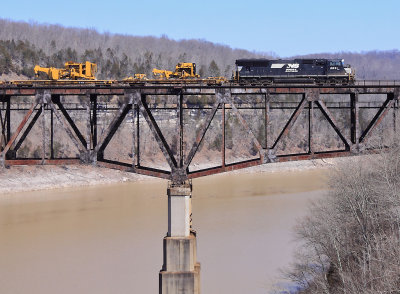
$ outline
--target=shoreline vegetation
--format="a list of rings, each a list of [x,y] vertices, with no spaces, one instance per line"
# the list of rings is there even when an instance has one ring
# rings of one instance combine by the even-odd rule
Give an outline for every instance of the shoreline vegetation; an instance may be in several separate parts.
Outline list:
[[[399,293],[400,285],[400,199],[399,195],[400,187],[399,181],[400,175],[400,146],[396,137],[394,143],[374,156],[366,158],[350,160],[339,165],[335,168],[329,179],[329,191],[326,197],[312,204],[307,215],[300,221],[295,230],[300,246],[297,251],[294,264],[285,276],[298,287],[292,294],[323,293],[345,293],[350,294],[363,293],[367,294],[380,293]]]

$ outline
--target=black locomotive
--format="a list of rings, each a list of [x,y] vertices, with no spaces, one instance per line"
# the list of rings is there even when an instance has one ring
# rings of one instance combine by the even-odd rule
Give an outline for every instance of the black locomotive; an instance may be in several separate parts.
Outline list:
[[[289,60],[249,59],[240,59],[236,61],[236,71],[234,76],[234,80],[240,83],[268,84],[277,83],[301,83],[324,84],[350,84],[354,83],[354,72],[350,65],[344,65],[343,60],[339,59],[297,59]]]

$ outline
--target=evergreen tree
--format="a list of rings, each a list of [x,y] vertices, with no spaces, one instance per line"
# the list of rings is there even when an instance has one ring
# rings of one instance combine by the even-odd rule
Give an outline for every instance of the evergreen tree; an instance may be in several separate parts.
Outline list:
[[[209,66],[208,71],[209,76],[214,77],[220,76],[221,74],[220,75],[220,70],[217,64],[214,60],[212,60]]]

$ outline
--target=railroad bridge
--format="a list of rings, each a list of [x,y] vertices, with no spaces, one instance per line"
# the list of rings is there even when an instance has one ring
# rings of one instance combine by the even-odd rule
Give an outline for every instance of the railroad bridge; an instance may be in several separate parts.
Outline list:
[[[369,153],[387,144],[398,128],[398,113],[400,90],[400,81],[360,81],[353,85],[244,85],[233,85],[213,86],[190,84],[141,85],[117,84],[76,84],[16,85],[0,84],[0,120],[1,124],[0,155],[1,166],[54,164],[61,165],[82,163],[91,164],[157,177],[169,180],[168,193],[168,232],[164,240],[164,258],[160,276],[160,293],[177,293],[178,289],[188,293],[200,293],[200,266],[196,259],[196,233],[192,230],[191,211],[192,179],[198,177],[274,162],[346,156]],[[69,140],[69,150],[60,151],[60,133]],[[30,153],[23,146],[32,135],[31,142],[36,142],[36,152]],[[158,151],[149,155],[148,150],[154,148]]]

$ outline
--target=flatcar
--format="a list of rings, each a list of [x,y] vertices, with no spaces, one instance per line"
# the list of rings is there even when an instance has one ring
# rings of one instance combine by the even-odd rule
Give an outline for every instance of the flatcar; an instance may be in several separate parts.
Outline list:
[[[354,71],[350,65],[344,65],[344,59],[300,59],[286,60],[280,59],[276,60],[262,59],[240,59],[236,61],[236,70],[233,77],[234,80],[242,84],[249,83],[261,84],[286,83],[337,84],[353,84],[355,78]]]

